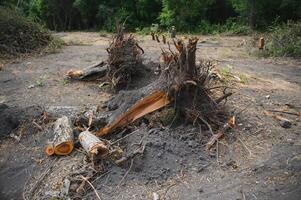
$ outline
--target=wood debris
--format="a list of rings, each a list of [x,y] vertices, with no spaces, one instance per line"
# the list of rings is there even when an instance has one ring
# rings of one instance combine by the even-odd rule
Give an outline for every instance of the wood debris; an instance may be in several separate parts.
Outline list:
[[[89,155],[95,155],[99,154],[103,156],[107,155],[109,151],[108,147],[106,146],[104,142],[103,142],[96,136],[90,132],[88,131],[83,131],[85,132],[81,132],[79,136],[79,140],[82,146]]]
[[[96,135],[99,136],[103,136],[107,134],[115,129],[119,127],[123,127],[131,123],[147,114],[148,114],[161,108],[169,104],[170,100],[168,99],[167,94],[163,91],[155,91],[155,92],[139,101],[127,111],[115,120],[113,123],[109,124],[98,132]]]
[[[134,76],[138,74],[143,69],[142,60],[142,55],[144,51],[139,45],[134,36],[131,34],[128,35],[124,33],[122,25],[117,25],[117,32],[114,36],[111,42],[109,47],[106,49],[108,53],[108,58],[106,62],[101,62],[91,66],[87,67],[82,70],[71,70],[67,72],[66,76],[69,78],[81,80],[97,80],[103,77],[102,82],[110,83],[112,88],[118,90],[126,88],[131,82]]]
[[[67,155],[71,153],[74,147],[74,139],[72,125],[70,120],[67,116],[63,116],[56,121],[54,125],[54,137],[52,141],[46,147],[45,151],[48,156],[55,155]]]
[[[269,111],[264,111],[264,113],[267,117],[268,116],[272,117],[278,121],[281,127],[286,128],[291,128],[292,124],[292,122],[288,119],[279,115],[276,115]]]
[[[83,80],[94,80],[98,78],[101,78],[105,76],[107,72],[107,66],[105,62],[102,62],[95,64],[83,69],[84,70],[71,70],[67,72],[66,76],[69,78]]]

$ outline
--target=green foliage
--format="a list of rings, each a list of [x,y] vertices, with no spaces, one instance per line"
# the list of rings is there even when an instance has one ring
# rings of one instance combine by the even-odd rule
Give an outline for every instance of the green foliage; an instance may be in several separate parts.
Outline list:
[[[233,18],[229,18],[224,24],[209,24],[211,23],[205,20],[202,20],[199,25],[196,31],[198,33],[205,34],[203,35],[212,34],[217,34],[224,33],[228,35],[246,35],[250,33],[251,33],[251,31],[250,27],[240,22]]]
[[[110,31],[114,31],[116,25],[116,21],[125,22],[127,31],[137,31],[141,33],[147,33],[153,23],[159,24],[159,30],[168,30],[174,25],[179,32],[199,32],[205,34],[217,34],[225,32],[229,34],[246,34],[250,32],[250,28],[263,29],[270,26],[276,18],[280,24],[289,20],[298,21],[301,17],[301,0],[0,0],[0,5],[4,5],[10,7],[35,21],[47,27],[52,30],[62,31],[63,30],[94,29]]]
[[[290,23],[270,27],[269,30],[270,32],[267,37],[267,42],[266,46],[268,54],[271,56],[283,56],[296,57],[300,58],[301,56],[301,22],[294,23],[288,22]]]
[[[23,53],[30,53],[36,51],[45,47],[51,42],[53,38],[51,36],[46,30],[37,24],[26,18],[20,15],[17,11],[0,6],[0,56],[8,55],[6,56],[13,55],[17,55]]]
[[[231,0],[233,7],[238,14],[247,22],[254,28],[264,29],[270,25],[274,20],[274,19],[278,17],[280,21],[285,22],[290,19],[294,20],[298,20],[301,16],[301,0]]]
[[[206,11],[208,8],[215,0],[180,0],[182,1],[176,0],[162,0],[163,6],[162,12],[161,12],[159,17],[161,25],[166,26],[164,27],[169,27],[173,25],[177,26],[178,30],[182,31],[186,30],[191,31],[193,31],[197,25],[197,21],[205,18]]]

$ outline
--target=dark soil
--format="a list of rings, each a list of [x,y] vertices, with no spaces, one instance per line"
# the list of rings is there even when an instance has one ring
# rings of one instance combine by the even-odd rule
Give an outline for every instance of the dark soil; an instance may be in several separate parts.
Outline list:
[[[159,193],[161,199],[299,199],[301,192],[300,186],[301,176],[301,139],[300,135],[301,125],[300,117],[292,115],[283,115],[292,121],[292,128],[283,129],[276,120],[263,114],[263,110],[287,108],[286,103],[295,106],[289,108],[289,112],[300,112],[301,86],[300,78],[301,64],[296,60],[284,60],[256,59],[248,56],[240,42],[248,38],[233,37],[217,38],[208,37],[203,39],[209,43],[214,40],[214,47],[200,43],[197,57],[217,60],[219,69],[229,65],[233,66],[232,72],[238,76],[245,76],[246,81],[236,83],[237,92],[227,103],[228,111],[236,113],[243,110],[237,117],[237,127],[227,133],[219,143],[217,153],[216,148],[209,152],[205,151],[205,145],[211,135],[207,132],[191,125],[174,125],[171,129],[148,128],[144,119],[125,132],[118,132],[106,138],[115,141],[132,131],[139,130],[119,144],[127,155],[137,148],[136,142],[145,145],[144,154],[134,157],[132,164],[130,159],[122,168],[107,161],[105,165],[106,174],[98,173],[90,180],[103,199],[152,199],[153,192]],[[40,130],[31,123],[33,119],[39,119],[45,109],[59,115],[67,114],[75,118],[81,113],[97,106],[103,107],[102,114],[108,112],[104,104],[112,95],[99,88],[95,82],[64,82],[64,75],[68,70],[83,67],[106,59],[107,38],[101,38],[95,33],[63,33],[63,39],[81,37],[81,43],[77,45],[73,42],[59,53],[36,58],[29,58],[23,61],[5,65],[4,70],[0,72],[0,117],[1,124],[0,161],[0,199],[22,199],[22,195],[34,186],[41,174],[48,170],[47,174],[35,188],[31,199],[54,196],[61,190],[64,178],[71,180],[70,196],[76,198],[77,194],[73,192],[79,182],[73,179],[75,172],[87,176],[91,170],[87,170],[91,164],[79,146],[70,156],[56,158],[47,158],[43,151],[48,138],[52,136],[51,121],[41,123],[44,130]],[[157,62],[160,52],[159,46],[148,38],[139,38],[146,55],[146,64],[149,59]],[[157,77],[151,73],[157,66],[149,65],[151,77],[143,76],[131,89],[137,89],[146,85]],[[96,199],[94,191],[86,184],[85,199]],[[124,98],[107,105],[108,110],[113,110],[122,105]],[[8,135],[21,136],[19,141]],[[104,115],[101,119],[108,119],[108,116]],[[101,120],[97,125],[102,126]]]

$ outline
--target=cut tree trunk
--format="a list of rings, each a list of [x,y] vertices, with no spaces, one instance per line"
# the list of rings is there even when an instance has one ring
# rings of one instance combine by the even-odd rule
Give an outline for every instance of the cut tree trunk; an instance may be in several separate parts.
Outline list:
[[[84,80],[93,80],[104,77],[106,75],[108,68],[107,64],[105,62],[101,62],[87,67],[82,70],[71,70],[67,72],[66,76],[73,79]]]
[[[54,137],[52,141],[46,148],[46,154],[50,156],[51,155],[67,155],[71,153],[74,147],[74,139],[72,126],[71,122],[69,118],[65,116],[64,116],[56,120],[54,127]]]
[[[89,131],[85,131],[79,134],[79,140],[82,146],[89,155],[95,155],[99,154],[103,156],[107,155],[109,153],[109,149],[107,147],[104,142],[103,142],[96,136],[90,132]]]

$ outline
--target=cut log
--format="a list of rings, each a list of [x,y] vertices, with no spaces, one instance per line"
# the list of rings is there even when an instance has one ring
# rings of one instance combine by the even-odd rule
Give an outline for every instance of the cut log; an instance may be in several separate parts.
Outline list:
[[[82,70],[71,70],[67,72],[66,76],[73,79],[84,80],[95,80],[95,79],[104,77],[106,75],[108,67],[107,66],[105,62],[101,62],[87,67]]]
[[[109,149],[107,147],[104,142],[103,142],[97,137],[95,135],[88,131],[85,131],[79,134],[79,140],[82,146],[89,155],[95,155],[99,154],[103,156],[107,155],[109,153]]]
[[[48,156],[53,155],[67,155],[71,153],[74,147],[74,140],[73,131],[70,119],[68,117],[64,116],[56,120],[54,127],[54,137],[51,143],[46,147],[45,151]]]

